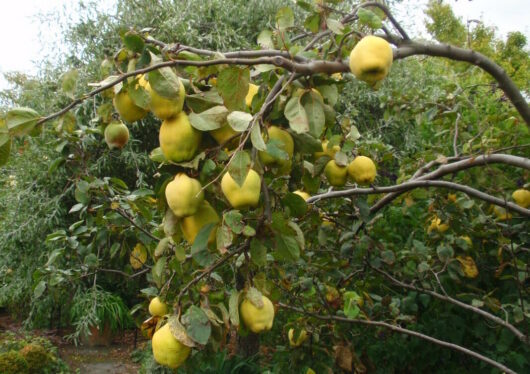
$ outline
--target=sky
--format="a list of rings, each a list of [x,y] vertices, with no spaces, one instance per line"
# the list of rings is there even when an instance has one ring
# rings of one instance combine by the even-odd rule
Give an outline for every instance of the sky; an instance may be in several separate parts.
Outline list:
[[[0,35],[4,36],[2,42],[2,52],[0,56],[0,89],[7,88],[7,83],[3,78],[2,72],[18,71],[33,75],[39,71],[36,62],[42,60],[51,49],[45,47],[61,41],[57,26],[40,22],[36,16],[43,13],[47,14],[61,12],[66,16],[75,19],[76,15],[74,7],[78,0],[17,0],[2,4],[2,12],[0,12]],[[530,0],[445,0],[453,6],[455,13],[462,18],[464,22],[470,19],[480,19],[488,25],[495,25],[501,35],[505,36],[510,31],[520,31],[525,33],[530,43]],[[424,21],[423,10],[428,0],[404,0],[397,13],[398,19],[403,22],[410,34],[414,35],[424,31]],[[115,0],[98,0],[103,9],[111,10]],[[61,52],[53,49],[54,54]],[[410,33],[411,28],[416,31]]]

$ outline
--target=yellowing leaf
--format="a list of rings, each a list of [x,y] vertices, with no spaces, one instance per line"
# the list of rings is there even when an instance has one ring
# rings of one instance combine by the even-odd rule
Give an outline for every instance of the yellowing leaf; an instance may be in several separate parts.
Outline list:
[[[460,263],[463,271],[466,277],[471,278],[476,278],[478,275],[478,270],[474,261],[470,256],[457,256],[456,258]]]

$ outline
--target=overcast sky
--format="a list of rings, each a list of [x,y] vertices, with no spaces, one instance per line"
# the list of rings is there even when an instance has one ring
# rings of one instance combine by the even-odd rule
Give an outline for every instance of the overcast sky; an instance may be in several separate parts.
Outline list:
[[[64,8],[68,17],[76,17],[72,7],[78,0],[15,0],[8,3],[4,1],[0,15],[0,33],[3,37],[2,50],[0,57],[0,89],[6,88],[6,83],[1,73],[15,70],[35,75],[36,71],[35,62],[41,60],[46,54],[46,43],[61,41],[57,28],[38,21],[36,17],[39,13],[62,12]],[[495,25],[501,35],[505,36],[509,31],[523,31],[530,41],[530,0],[447,0],[453,7],[456,14],[466,21],[470,19],[481,19],[488,25]],[[416,33],[422,33],[424,22],[423,10],[428,0],[404,0],[398,11],[398,19],[410,28],[416,29]],[[113,0],[99,0],[104,9],[112,9]]]

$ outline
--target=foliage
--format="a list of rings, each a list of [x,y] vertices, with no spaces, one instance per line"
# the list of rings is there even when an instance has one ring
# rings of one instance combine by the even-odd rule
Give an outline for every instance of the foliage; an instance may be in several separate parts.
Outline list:
[[[70,372],[68,366],[59,358],[57,349],[48,339],[38,336],[27,334],[22,337],[11,332],[5,332],[0,335],[0,367],[8,373],[41,373],[45,374],[60,373],[65,374]],[[14,360],[11,364],[6,363],[4,360]],[[18,366],[13,366],[15,361]]]
[[[12,219],[0,221],[6,256],[0,260],[0,276],[7,280],[0,302],[12,304],[32,300],[32,319],[59,302],[70,308],[77,335],[91,325],[128,326],[126,299],[143,320],[148,298],[160,296],[176,309],[168,322],[174,335],[196,349],[183,367],[186,372],[261,371],[279,372],[318,371],[443,372],[486,371],[486,363],[387,329],[366,325],[378,321],[473,349],[519,372],[528,366],[529,348],[512,333],[528,329],[528,259],[529,223],[521,213],[500,214],[489,204],[494,196],[504,200],[503,209],[515,210],[509,203],[512,191],[528,183],[528,169],[496,162],[478,167],[462,167],[449,178],[436,177],[464,191],[466,186],[478,189],[489,197],[473,199],[466,193],[426,186],[404,191],[389,203],[379,189],[362,190],[349,183],[347,196],[332,197],[323,170],[331,159],[344,166],[357,155],[369,156],[377,166],[376,186],[400,186],[430,164],[429,170],[440,170],[461,160],[471,163],[489,154],[525,158],[530,140],[528,128],[496,81],[473,64],[437,59],[412,57],[395,62],[387,79],[372,89],[349,74],[334,76],[318,72],[292,77],[278,56],[268,64],[229,64],[228,51],[246,49],[258,54],[267,49],[286,52],[301,65],[308,60],[343,61],[362,35],[376,33],[390,21],[374,8],[356,8],[354,18],[339,18],[352,10],[350,2],[329,2],[329,7],[307,2],[266,2],[188,1],[178,10],[172,2],[128,1],[119,1],[116,18],[99,13],[89,4],[86,19],[70,26],[65,34],[71,48],[70,62],[62,68],[60,95],[48,101],[51,108],[62,108],[73,98],[86,94],[85,83],[123,78],[114,88],[128,90],[135,105],[145,106],[149,100],[137,77],[138,69],[149,68],[163,60],[180,65],[147,73],[151,88],[170,97],[182,79],[187,91],[185,104],[191,126],[202,134],[203,142],[194,158],[177,163],[168,160],[156,139],[160,123],[153,115],[129,125],[131,142],[121,151],[106,149],[102,133],[114,114],[110,97],[98,93],[34,135],[37,116],[30,109],[7,112],[12,134],[31,133],[14,141],[17,149],[27,141],[27,155],[13,155],[2,178],[9,187],[2,208]],[[523,34],[512,32],[504,42],[482,23],[468,30],[444,2],[430,1],[428,30],[436,40],[474,49],[502,65],[523,93],[529,94],[529,59]],[[198,227],[192,240],[183,228],[189,217],[179,217],[167,205],[165,187],[181,171],[201,182],[205,198],[221,222]],[[218,183],[226,170],[240,187],[251,166],[262,178],[260,205],[254,209],[232,209]],[[259,339],[240,323],[239,306],[243,299],[260,300],[263,293],[277,305],[272,331],[260,335],[261,350],[251,344]],[[40,148],[48,152],[48,176],[31,167],[21,175],[20,185],[27,186],[33,171],[35,190],[18,191],[16,173],[28,160],[39,160]],[[25,89],[3,96],[17,104],[48,114]],[[15,189],[21,197],[41,194],[42,205],[30,200],[19,219],[13,207]],[[288,347],[287,331],[306,329],[310,338],[299,348]],[[228,126],[238,139],[220,144],[206,132]],[[138,354],[144,371],[163,372],[146,352]],[[270,107],[264,103],[281,78],[286,83]],[[272,126],[281,127],[294,144],[294,154],[283,137],[276,140]],[[48,209],[55,209],[57,221],[36,225]],[[324,141],[341,150],[315,158]],[[134,262],[134,248],[146,248],[147,263]],[[212,49],[212,53],[185,47],[176,53],[167,42]],[[247,106],[245,101],[250,81],[260,87]],[[291,192],[299,190],[318,196],[307,201]],[[18,240],[4,234],[4,228],[18,229]],[[247,359],[232,357],[248,344]],[[326,37],[307,45],[320,29]],[[112,54],[110,65],[100,70],[101,61]],[[46,93],[45,84],[30,82]],[[17,291],[17,279],[25,280]]]

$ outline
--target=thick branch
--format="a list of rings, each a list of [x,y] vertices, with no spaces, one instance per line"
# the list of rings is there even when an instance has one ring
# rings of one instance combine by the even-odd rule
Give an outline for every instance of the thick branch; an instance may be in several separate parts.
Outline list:
[[[305,311],[302,309],[281,303],[277,304],[282,308],[288,309],[298,313],[310,316],[314,318],[326,321],[335,321],[349,323],[383,327],[394,331],[416,337],[467,355],[482,361],[506,373],[515,374],[517,373],[500,363],[471,350],[453,343],[446,342],[424,334],[387,323],[386,322],[346,318],[338,316],[327,316]]]
[[[428,180],[441,178],[442,176],[464,170],[473,167],[496,163],[501,163],[530,170],[530,159],[506,154],[492,154],[490,155],[484,155],[473,158],[468,158],[452,163],[444,165],[430,173],[424,174],[418,173],[419,176],[413,180]],[[376,212],[399,196],[403,192],[394,192],[385,196],[375,204],[371,209],[371,214]]]
[[[468,62],[479,67],[488,73],[498,82],[499,86],[510,100],[526,123],[530,126],[530,107],[518,88],[503,69],[496,63],[479,52],[474,51],[444,44],[425,44],[415,41],[406,41],[401,43],[398,49],[394,51],[394,61],[415,55],[424,55],[448,58],[452,60]]]
[[[433,291],[420,288],[410,284],[405,283],[395,278],[391,275],[379,269],[369,266],[373,269],[384,276],[395,284],[401,287],[430,295],[438,299],[451,303],[460,307],[478,314],[510,330],[520,340],[525,343],[527,343],[527,337],[513,325],[506,321],[481,309],[462,302],[449,296],[443,295]]]
[[[530,210],[521,207],[516,204],[492,196],[468,186],[446,181],[418,180],[414,180],[397,185],[384,187],[356,188],[330,192],[313,196],[305,202],[312,203],[324,199],[334,198],[355,195],[362,195],[382,193],[392,192],[398,194],[417,188],[424,188],[435,187],[446,188],[460,191],[468,195],[502,207],[507,208],[530,218]]]

